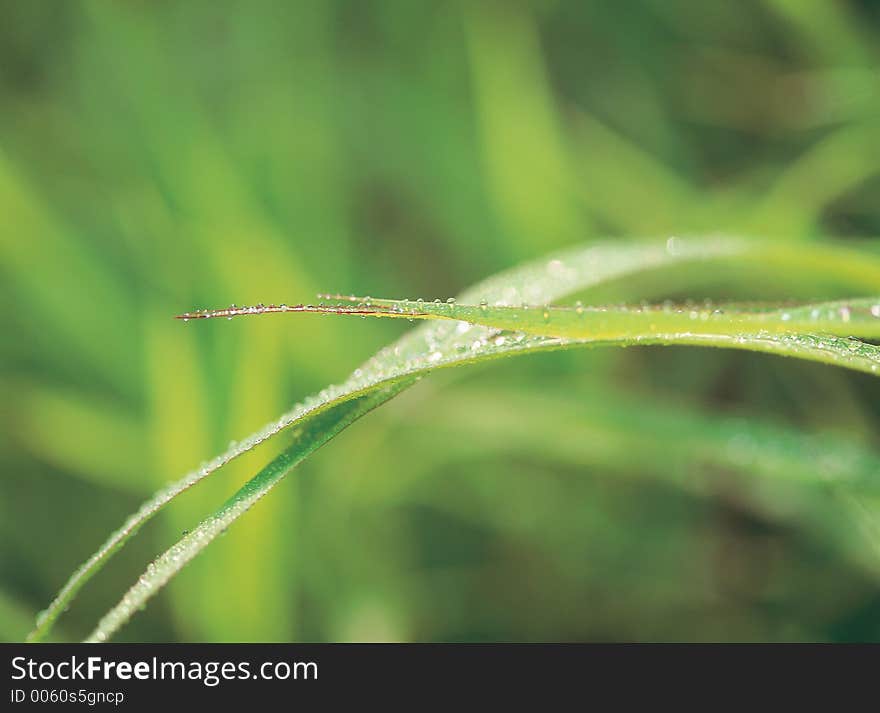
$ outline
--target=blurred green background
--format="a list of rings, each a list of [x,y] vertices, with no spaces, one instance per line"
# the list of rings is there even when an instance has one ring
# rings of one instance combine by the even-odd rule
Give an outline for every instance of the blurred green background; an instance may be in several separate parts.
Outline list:
[[[869,0],[433,2],[410,0],[375,2],[64,2],[4,0],[0,5],[0,242],[3,403],[0,460],[0,639],[19,640],[67,577],[147,495],[272,419],[300,398],[338,381],[411,325],[346,319],[287,317],[181,324],[170,317],[193,306],[310,301],[319,290],[414,298],[448,297],[484,276],[569,244],[721,231],[808,241],[824,235],[845,241],[880,234],[880,5]],[[770,487],[741,469],[708,468],[702,438],[717,425],[735,441],[753,420],[812,433],[833,433],[875,451],[880,433],[880,390],[868,376],[763,356],[681,349],[549,354],[434,376],[362,421],[316,454],[194,563],[124,630],[119,640],[823,640],[880,639],[880,570],[829,492],[795,485]],[[217,506],[284,444],[270,443],[224,469],[163,512],[82,592],[56,631],[61,639],[81,638],[158,553]],[[786,294],[820,298],[813,286],[792,280]],[[637,301],[649,290],[636,279],[622,293]],[[705,286],[679,296],[712,296],[712,275]]]

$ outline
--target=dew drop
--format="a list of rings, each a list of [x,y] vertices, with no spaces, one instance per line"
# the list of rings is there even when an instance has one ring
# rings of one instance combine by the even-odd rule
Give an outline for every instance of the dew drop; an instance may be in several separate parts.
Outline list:
[[[880,304],[874,304],[870,309],[870,311],[871,315],[877,318],[880,318]]]
[[[555,259],[548,262],[547,267],[547,272],[552,276],[556,277],[560,277],[565,274],[565,266],[563,262],[559,259]]]

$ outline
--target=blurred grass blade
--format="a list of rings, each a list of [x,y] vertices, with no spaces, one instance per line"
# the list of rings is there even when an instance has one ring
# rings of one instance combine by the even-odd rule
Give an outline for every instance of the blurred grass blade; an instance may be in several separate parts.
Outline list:
[[[772,513],[774,521],[797,524],[823,542],[833,545],[872,576],[880,575],[880,533],[870,499],[880,497],[880,454],[852,434],[817,432],[751,417],[682,405],[676,398],[655,400],[634,397],[625,389],[579,385],[575,391],[563,384],[513,390],[503,384],[432,393],[430,409],[421,409],[395,424],[397,458],[408,464],[408,479],[418,479],[422,468],[436,472],[467,473],[469,461],[553,463],[601,478],[654,480],[697,496],[719,496],[732,482],[757,510]],[[505,521],[521,510],[516,503],[528,503],[544,513],[555,508],[540,501],[554,498],[543,483],[520,484],[513,491],[489,489],[484,494],[492,503],[485,516]],[[480,505],[456,499],[449,507],[467,510]],[[438,442],[444,445],[429,458],[423,458]],[[553,533],[541,533],[552,540]],[[829,515],[829,506],[838,511]]]
[[[649,344],[671,343],[666,334],[636,340],[599,340],[500,332],[498,327],[469,324],[456,318],[415,330],[375,356],[346,383],[326,390],[221,457],[225,462],[295,422],[300,423],[294,444],[241,489],[224,506],[157,559],[89,637],[94,641],[106,641],[190,560],[314,449],[310,438],[323,443],[348,424],[433,369],[498,358],[514,354],[572,347],[630,343]],[[876,287],[880,282],[880,266],[876,260],[849,250],[821,246],[793,249],[760,246],[739,240],[716,239],[705,241],[676,241],[674,245],[599,246],[570,251],[493,277],[461,295],[461,303],[542,304],[624,275],[680,263],[727,258],[795,264],[808,268],[821,264],[831,273],[839,272],[845,282]],[[679,335],[674,343],[730,347],[788,355],[873,372],[880,361],[876,347],[847,338],[785,334],[739,335]],[[356,398],[362,407],[340,408]],[[91,576],[93,569],[83,570],[82,577]],[[337,428],[336,409],[341,408]]]

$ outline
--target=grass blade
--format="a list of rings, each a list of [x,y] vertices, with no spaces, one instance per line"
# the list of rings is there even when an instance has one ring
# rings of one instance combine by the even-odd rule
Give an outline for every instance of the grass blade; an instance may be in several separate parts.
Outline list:
[[[392,380],[412,383],[417,377],[435,369],[523,353],[582,346],[674,343],[737,348],[782,354],[874,372],[880,362],[877,348],[852,339],[784,334],[772,334],[747,336],[728,334],[633,334],[617,339],[573,338],[535,334],[499,332],[499,326],[475,320],[472,324],[453,316],[450,323],[416,331],[370,361],[365,370],[381,375],[374,389]],[[99,624],[88,640],[106,641],[190,560],[273,486],[299,461],[293,456],[301,446],[297,443],[242,488],[219,510],[152,563],[145,574]],[[534,265],[492,279],[465,294],[463,300],[474,298],[514,303],[525,293],[533,299],[548,300],[595,283],[595,255],[588,250],[568,256],[568,261],[556,257],[538,268]],[[695,251],[686,253],[686,260],[749,255],[749,247],[735,243],[717,244],[718,251],[706,253],[707,244],[697,244]],[[338,307],[306,308],[300,306],[276,311],[338,311]],[[642,255],[658,262],[647,261],[652,268],[665,263],[655,250]],[[605,272],[606,277],[616,276],[633,267],[624,260],[615,264],[627,266],[622,270]],[[264,313],[266,308],[243,308],[241,314]],[[445,315],[449,307],[431,305],[438,315]],[[488,306],[475,307],[481,319],[488,313]],[[392,309],[385,313],[394,316],[416,316]],[[667,249],[662,254],[681,257],[683,252],[671,252]],[[572,268],[572,258],[581,264]],[[365,310],[354,308],[353,313],[360,314]]]
[[[140,609],[192,559],[275,485],[314,449],[307,448],[301,456],[303,441],[299,440],[280,455],[267,467],[247,483],[214,514],[205,520],[154,561],[120,601],[102,620],[86,642],[105,642]],[[726,342],[716,335],[707,339],[699,337],[678,340],[672,343],[706,346],[723,346],[792,356],[849,367],[873,373],[880,367],[880,349],[857,341],[838,338],[783,336],[729,338]],[[329,418],[326,430],[311,430],[316,418],[307,420],[308,431],[323,444],[352,422],[413,383],[422,375],[434,369],[461,365],[521,353],[530,353],[578,346],[623,345],[622,340],[618,342],[531,337],[516,343],[516,337],[509,343],[485,343],[476,354],[463,359],[449,360],[440,359],[433,363],[413,361],[408,364],[407,373],[395,379],[395,383],[404,383],[387,396],[368,393],[357,398],[368,399],[369,407],[356,412],[338,428],[339,422]],[[874,350],[868,356],[851,353],[848,345],[854,344]],[[661,339],[653,343],[662,344],[671,343]],[[641,340],[640,344],[651,344],[652,340]],[[325,421],[318,415],[319,424]],[[308,436],[303,442],[308,446]]]
[[[292,425],[318,415],[344,400],[358,396],[382,383],[387,383],[405,372],[399,368],[388,370],[387,363],[398,364],[419,356],[432,356],[439,347],[456,352],[458,347],[467,343],[465,336],[446,325],[432,325],[427,328],[414,331],[372,359],[339,387],[332,387],[306,400],[250,436],[236,443],[224,452],[157,493],[123,523],[87,561],[74,572],[47,608],[38,616],[36,626],[28,637],[28,641],[39,641],[45,638],[60,615],[69,605],[79,591],[130,538],[160,510],[177,496],[226,464]],[[713,239],[691,242],[679,250],[669,252],[664,244],[602,245],[572,250],[555,258],[577,266],[563,275],[545,272],[544,260],[490,278],[463,295],[461,299],[503,299],[537,301],[550,300],[614,279],[663,266],[720,258],[749,252],[748,242],[732,239]],[[855,260],[843,260],[847,269],[859,266]]]

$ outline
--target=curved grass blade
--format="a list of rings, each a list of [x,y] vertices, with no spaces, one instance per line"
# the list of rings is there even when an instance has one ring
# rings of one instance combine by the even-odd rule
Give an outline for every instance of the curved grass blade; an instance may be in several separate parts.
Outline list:
[[[459,351],[480,335],[460,332],[452,325],[427,325],[406,335],[395,344],[378,354],[340,386],[331,387],[309,398],[250,436],[232,445],[223,453],[158,492],[122,524],[82,566],[75,571],[50,604],[38,617],[35,629],[28,635],[28,641],[42,641],[79,591],[136,532],[161,509],[177,496],[240,455],[254,448],[286,428],[315,416],[341,402],[359,395],[393,379],[400,370],[388,366],[427,355],[431,361],[439,349]],[[481,299],[540,302],[550,300],[612,280],[644,271],[678,264],[698,262],[749,254],[755,248],[746,241],[726,238],[689,241],[670,251],[667,244],[599,245],[575,249],[501,273],[484,281],[462,295],[462,299]],[[834,254],[842,272],[862,271],[861,255],[839,254]],[[875,265],[872,276],[880,276],[880,265]]]
[[[191,560],[299,463],[311,450],[300,456],[303,443],[299,440],[247,483],[216,512],[156,559],[123,598],[101,621],[86,642],[105,642],[140,609]],[[736,348],[797,357],[875,373],[880,369],[880,348],[849,339],[795,335],[775,335],[764,337],[736,337],[696,335],[691,337],[670,340],[666,337],[640,340],[632,343],[647,344],[684,344]],[[521,353],[529,353],[580,346],[624,346],[627,340],[607,341],[579,340],[501,334],[492,340],[480,343],[477,353],[462,359],[439,359],[432,363],[415,360],[407,366],[406,373],[398,378],[405,383],[400,390],[433,369],[455,366]],[[380,396],[376,401],[370,400],[371,406],[353,417],[346,425],[389,398]],[[339,430],[315,431],[323,444]],[[869,351],[865,354],[858,354],[850,350],[854,347]],[[369,394],[359,398],[370,398]]]
[[[435,351],[403,362],[398,377],[413,379],[434,369],[502,357],[513,354],[583,346],[597,346],[639,344],[683,344],[735,348],[793,356],[874,373],[880,368],[880,348],[851,339],[841,337],[767,333],[759,335],[674,333],[646,335],[633,334],[617,339],[568,338],[499,331],[496,326],[455,320],[456,332],[467,334],[469,330],[480,330],[482,335],[469,344],[459,342],[450,356],[434,344]],[[99,624],[88,641],[106,641],[120,627],[199,552],[292,469],[297,461],[282,453],[271,465],[240,489],[219,511],[195,528],[191,534],[176,544],[153,562],[147,572]],[[294,311],[323,311],[324,307],[311,309]],[[488,311],[481,306],[477,308],[482,316]],[[287,453],[295,451],[298,446],[293,446]]]
[[[159,493],[124,523],[84,565],[78,569],[38,621],[28,640],[42,639],[79,590],[142,525],[173,498],[236,457],[253,448],[284,429],[298,423],[302,425],[349,400],[377,393],[388,385],[414,379],[435,368],[504,356],[509,353],[562,348],[576,344],[568,339],[499,334],[497,329],[474,326],[459,321],[426,325],[407,334],[394,345],[381,351],[340,386],[332,387],[311,398]],[[485,300],[494,304],[542,304],[606,282],[642,272],[675,265],[728,259],[799,265],[803,270],[820,270],[860,287],[880,285],[880,261],[851,250],[824,246],[769,248],[738,239],[718,238],[706,240],[677,241],[671,250],[669,244],[601,245],[571,250],[494,276],[462,294],[462,302]],[[199,550],[213,538],[199,539],[194,530],[186,540]],[[103,627],[105,638],[115,631],[115,627]],[[233,499],[246,496],[247,484]],[[302,438],[295,435],[293,449],[301,444]],[[153,586],[151,596],[167,579]],[[771,343],[766,350],[779,349]],[[376,396],[381,401],[392,396]]]
[[[224,532],[229,525],[248,510],[299,463],[363,415],[384,403],[409,385],[406,381],[384,386],[371,393],[344,402],[311,418],[301,426],[295,444],[281,453],[244,486],[217,511],[153,562],[117,606],[106,615],[86,641],[93,643],[103,642],[145,604],[149,598],[203,549],[206,544]]]

